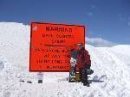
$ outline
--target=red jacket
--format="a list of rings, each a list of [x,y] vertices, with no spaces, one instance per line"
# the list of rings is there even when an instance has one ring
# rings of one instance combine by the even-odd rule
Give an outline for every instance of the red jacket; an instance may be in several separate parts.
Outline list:
[[[90,56],[87,50],[84,49],[86,48],[82,48],[79,52],[77,58],[77,68],[79,69],[86,68],[84,67],[90,68],[91,64],[91,61]]]

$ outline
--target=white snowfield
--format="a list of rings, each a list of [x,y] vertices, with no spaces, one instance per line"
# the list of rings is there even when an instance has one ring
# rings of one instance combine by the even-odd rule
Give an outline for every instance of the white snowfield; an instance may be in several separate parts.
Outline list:
[[[74,83],[69,83],[67,80],[68,76],[68,72],[54,72],[56,73],[48,72],[50,73],[44,72],[43,81],[43,83],[38,85],[37,80],[37,73],[31,73],[28,71],[29,61],[29,48],[30,32],[30,28],[28,25],[24,25],[20,23],[15,23],[1,22],[0,25],[0,97],[130,97],[130,45],[117,45],[110,47],[95,47],[91,45],[85,45],[88,50],[91,56],[92,63],[92,67],[90,67],[94,70],[94,74],[89,77],[90,83],[91,81],[90,87],[83,86],[82,83],[78,82]],[[33,83],[29,83],[30,80]]]

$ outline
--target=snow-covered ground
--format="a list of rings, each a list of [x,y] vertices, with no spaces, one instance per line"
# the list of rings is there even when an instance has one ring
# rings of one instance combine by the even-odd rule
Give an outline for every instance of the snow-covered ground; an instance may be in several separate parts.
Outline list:
[[[88,50],[91,56],[92,64],[92,69],[95,71],[93,75],[91,75],[89,79],[91,83],[91,87],[86,87],[81,84],[83,83],[70,83],[67,81],[68,75],[68,73],[61,72],[57,73],[56,72],[50,73],[45,72],[44,77],[43,84],[38,84],[37,82],[37,78],[36,73],[31,73],[28,71],[29,61],[29,48],[30,28],[28,25],[24,25],[20,23],[13,23],[1,22],[0,25],[0,97],[130,97],[130,45],[117,45],[110,47],[95,47],[91,45],[85,45]],[[32,83],[27,83],[27,81],[32,81]]]

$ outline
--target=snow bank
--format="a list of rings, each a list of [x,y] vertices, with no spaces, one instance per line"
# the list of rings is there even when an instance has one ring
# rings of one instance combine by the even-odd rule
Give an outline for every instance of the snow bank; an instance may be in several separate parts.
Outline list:
[[[21,23],[16,23],[10,22],[12,23],[1,22],[0,25],[0,50],[1,48],[0,53],[0,55],[5,56],[3,57],[7,58],[7,60],[13,64],[15,64],[17,66],[26,66],[28,65],[28,61],[29,45],[29,41],[30,31],[30,27],[27,25],[25,25]]]
[[[21,23],[13,23],[1,22],[0,25],[0,79],[0,97],[130,97],[130,82],[129,84],[130,78],[130,60],[129,62],[130,45],[118,45],[111,47],[95,47],[90,45],[86,45],[87,50],[88,49],[91,56],[92,64],[92,69],[94,70],[94,74],[90,76],[89,81],[91,82],[91,86],[89,87],[85,87],[80,83],[70,83],[67,81],[68,75],[68,73],[49,73],[45,72],[44,77],[43,84],[38,84],[37,82],[37,78],[36,73],[29,73],[28,70],[29,47],[30,27]],[[30,81],[33,83],[28,83],[28,81]]]

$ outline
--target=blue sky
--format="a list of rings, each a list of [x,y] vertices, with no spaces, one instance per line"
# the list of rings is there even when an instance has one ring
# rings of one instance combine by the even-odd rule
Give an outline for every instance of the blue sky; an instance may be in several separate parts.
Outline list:
[[[91,38],[95,37],[99,37],[113,42],[118,43],[130,44],[130,0],[0,0],[0,21],[3,22],[19,22],[27,24],[30,24],[30,22],[35,21],[51,22],[58,23],[77,24],[85,25],[88,29],[86,35]]]

